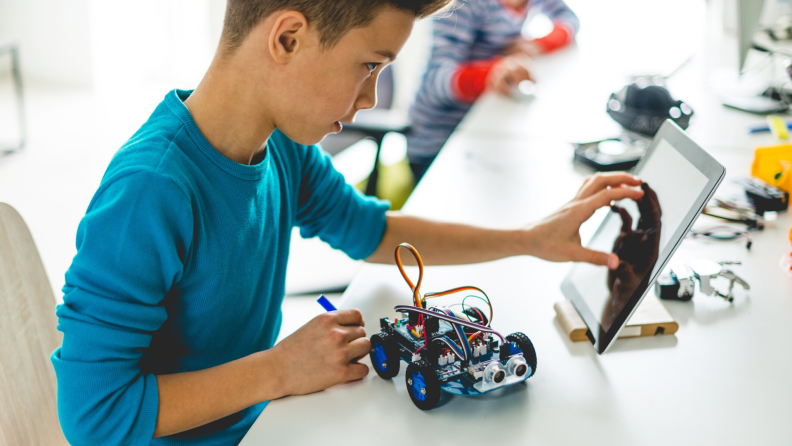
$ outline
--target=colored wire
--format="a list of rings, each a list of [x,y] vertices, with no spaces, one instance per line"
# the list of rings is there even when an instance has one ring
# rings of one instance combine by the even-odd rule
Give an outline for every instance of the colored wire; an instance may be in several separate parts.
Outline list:
[[[460,326],[456,324],[451,324],[453,330],[454,330],[458,337],[460,336],[460,331],[462,334],[464,337],[464,332]],[[444,314],[448,315],[450,310],[444,309],[440,309],[433,306],[430,310],[440,314]],[[462,345],[460,341],[461,347],[459,347],[464,354],[463,360],[469,358],[469,354],[463,343]],[[452,313],[450,316],[454,316]]]
[[[465,354],[465,359],[469,359],[472,355],[472,349],[467,339],[462,326],[458,324],[452,323],[452,327],[460,340],[460,344]],[[448,309],[441,309],[433,308],[434,311],[445,314],[452,317],[462,320],[462,319],[455,315],[452,310]]]
[[[466,349],[467,354],[468,358],[472,358],[473,352],[472,347],[467,337],[463,326],[457,324],[454,326],[458,329],[457,332],[460,338],[460,342]],[[455,314],[452,310],[448,309],[446,313],[451,316],[459,318],[461,321],[461,318]]]
[[[417,250],[411,244],[403,243],[397,246],[394,254],[396,263],[403,277],[412,291],[414,306],[399,305],[395,307],[395,311],[419,313],[416,327],[407,326],[416,337],[421,337],[428,340],[424,316],[431,316],[450,323],[460,341],[458,345],[448,337],[444,336],[438,340],[447,344],[455,354],[464,360],[471,358],[473,354],[473,350],[470,341],[483,332],[492,333],[496,335],[505,343],[504,337],[490,328],[493,317],[493,309],[489,298],[485,292],[478,287],[464,286],[444,291],[427,293],[421,296],[420,289],[423,277],[424,264]],[[442,309],[436,308],[426,310],[425,300],[432,298],[439,297],[461,292],[471,290],[481,293],[485,298],[475,295],[468,295],[461,301],[462,312],[468,320],[464,320],[458,316],[449,308]],[[471,297],[476,298],[486,303],[489,309],[489,318],[484,325],[473,323],[465,310],[465,300]],[[418,266],[419,273],[417,282],[413,283],[404,269],[400,256],[401,247],[409,250],[413,255]],[[477,307],[468,306],[479,315],[479,322],[484,322],[484,316]],[[468,338],[465,327],[479,330]],[[427,346],[426,340],[423,346],[416,351],[416,353]],[[422,328],[422,333],[418,333],[418,327]]]
[[[472,341],[475,337],[480,335],[483,333],[480,331],[478,331],[472,335],[468,337],[468,341]]]
[[[489,306],[489,302],[476,295],[469,295],[462,299],[462,303],[463,313],[465,309],[465,301],[469,298],[476,298],[488,304]],[[484,321],[485,320],[479,309],[476,307],[471,305],[467,305],[472,309],[478,313],[479,313],[480,321]],[[490,311],[490,319],[484,325],[490,326],[491,324],[492,311]],[[491,310],[491,304],[490,307]]]
[[[403,277],[413,293],[413,298],[415,306],[424,307],[420,293],[420,289],[422,281],[424,265],[418,252],[411,244],[403,243],[398,245],[395,251],[395,261]],[[416,285],[412,282],[405,271],[400,258],[400,248],[408,249],[413,255],[418,265],[419,271],[419,276]]]
[[[468,307],[473,309],[478,315],[479,319],[475,320],[472,318],[477,316],[476,315],[470,316],[472,315],[464,311],[464,306],[462,314],[467,320],[471,322],[482,323],[484,320],[483,313],[482,315],[481,310],[475,307],[468,305]],[[462,306],[462,303],[455,303],[444,308],[453,308],[458,306]]]
[[[719,226],[715,226],[699,230],[690,230],[687,236],[691,238],[705,237],[717,240],[732,240],[742,238],[747,239],[746,248],[750,249],[752,245],[752,239],[749,228],[745,230],[723,225]]]
[[[466,327],[473,328],[479,331],[496,335],[504,344],[506,342],[505,338],[498,332],[489,327],[462,319],[453,317],[440,313],[413,306],[405,305],[398,305],[394,307],[394,311],[401,313],[405,313],[414,312],[423,314],[437,318],[453,324],[457,324]]]
[[[466,360],[467,359],[457,345],[449,337],[444,336],[439,338],[433,339],[433,342],[437,341],[438,342],[442,342],[448,346],[454,354],[462,360]]]
[[[464,286],[460,287],[451,289],[445,291],[437,292],[433,292],[427,293],[423,296],[423,300],[444,296],[464,291],[471,290],[477,291],[485,297],[483,298],[479,296],[472,295],[465,297],[475,297],[481,300],[487,304],[489,308],[490,316],[487,325],[490,325],[493,317],[493,311],[491,303],[489,298],[485,292],[478,287],[470,286]]]

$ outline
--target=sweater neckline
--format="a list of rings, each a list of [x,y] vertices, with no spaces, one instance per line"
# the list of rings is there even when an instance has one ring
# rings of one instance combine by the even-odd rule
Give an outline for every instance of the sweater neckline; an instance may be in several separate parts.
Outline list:
[[[204,136],[201,132],[183,101],[189,97],[193,90],[185,90],[173,89],[166,97],[165,102],[169,109],[173,113],[182,121],[189,137],[203,154],[218,167],[229,174],[244,180],[259,180],[269,168],[271,156],[271,147],[268,140],[264,157],[259,163],[252,165],[241,164],[229,159],[215,149]]]

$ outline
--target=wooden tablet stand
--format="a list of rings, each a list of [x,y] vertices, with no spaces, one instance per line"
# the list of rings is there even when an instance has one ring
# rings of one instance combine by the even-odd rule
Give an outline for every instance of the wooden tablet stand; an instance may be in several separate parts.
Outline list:
[[[674,334],[680,327],[655,295],[651,294],[646,296],[619,335],[620,338],[643,336],[652,336],[660,334]],[[555,303],[554,307],[562,327],[572,342],[588,341],[589,339],[586,334],[588,328],[570,300]]]

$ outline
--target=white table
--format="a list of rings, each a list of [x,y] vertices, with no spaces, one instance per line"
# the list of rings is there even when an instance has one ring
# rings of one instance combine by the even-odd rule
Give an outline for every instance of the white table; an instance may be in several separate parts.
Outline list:
[[[612,445],[789,444],[792,433],[792,385],[789,378],[792,362],[792,279],[778,268],[779,259],[791,250],[786,238],[792,221],[786,212],[774,224],[755,236],[751,252],[742,243],[685,240],[677,258],[741,259],[746,264],[733,269],[752,285],[750,293],[738,289],[734,304],[699,294],[690,303],[672,302],[664,304],[681,326],[676,335],[619,340],[606,355],[597,355],[589,343],[570,343],[555,316],[553,304],[563,298],[558,286],[570,266],[523,257],[475,265],[426,268],[423,290],[428,291],[475,284],[488,292],[495,308],[494,327],[504,334],[523,330],[537,346],[538,372],[524,384],[479,397],[452,397],[426,413],[414,407],[406,391],[403,369],[391,382],[380,379],[373,371],[362,381],[338,386],[316,394],[270,402],[241,444],[246,446],[272,444],[457,444]],[[571,149],[563,141],[576,139],[558,136],[566,127],[545,116],[545,105],[554,111],[551,98],[540,97],[531,104],[517,104],[490,95],[481,100],[446,146],[405,208],[405,212],[427,217],[499,227],[520,225],[543,217],[572,197],[587,171],[571,164]],[[700,116],[690,131],[728,170],[727,178],[748,175],[753,145],[773,142],[767,136],[748,140],[744,128],[757,118],[720,108],[713,93],[704,91],[693,105]],[[369,335],[378,331],[378,318],[395,316],[393,305],[410,302],[410,291],[394,266],[366,265],[346,292],[342,307],[357,307],[363,312]],[[548,74],[566,72],[581,61],[580,50],[555,56],[547,65]],[[594,121],[613,128],[604,116],[604,101],[591,97],[586,102]],[[700,79],[700,72],[691,64],[691,79]],[[729,124],[720,129],[713,115]],[[558,85],[548,80],[548,91],[558,90]]]

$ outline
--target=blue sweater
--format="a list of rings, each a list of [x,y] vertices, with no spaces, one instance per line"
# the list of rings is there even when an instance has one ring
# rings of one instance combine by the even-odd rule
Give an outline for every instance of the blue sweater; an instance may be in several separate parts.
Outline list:
[[[298,145],[276,130],[268,141],[265,155],[255,165],[242,165],[228,159],[215,150],[202,135],[183,102],[190,92],[171,91],[145,124],[114,156],[77,232],[77,253],[66,275],[63,304],[58,307],[59,328],[64,334],[62,346],[51,355],[58,381],[58,412],[65,436],[74,445],[222,445],[238,443],[264,408],[265,402],[205,426],[174,436],[152,440],[159,406],[156,375],[200,370],[223,364],[272,347],[279,332],[291,228],[299,225],[302,237],[318,237],[357,260],[367,257],[376,249],[384,233],[387,204],[361,195],[332,167],[330,158],[315,146]]]

